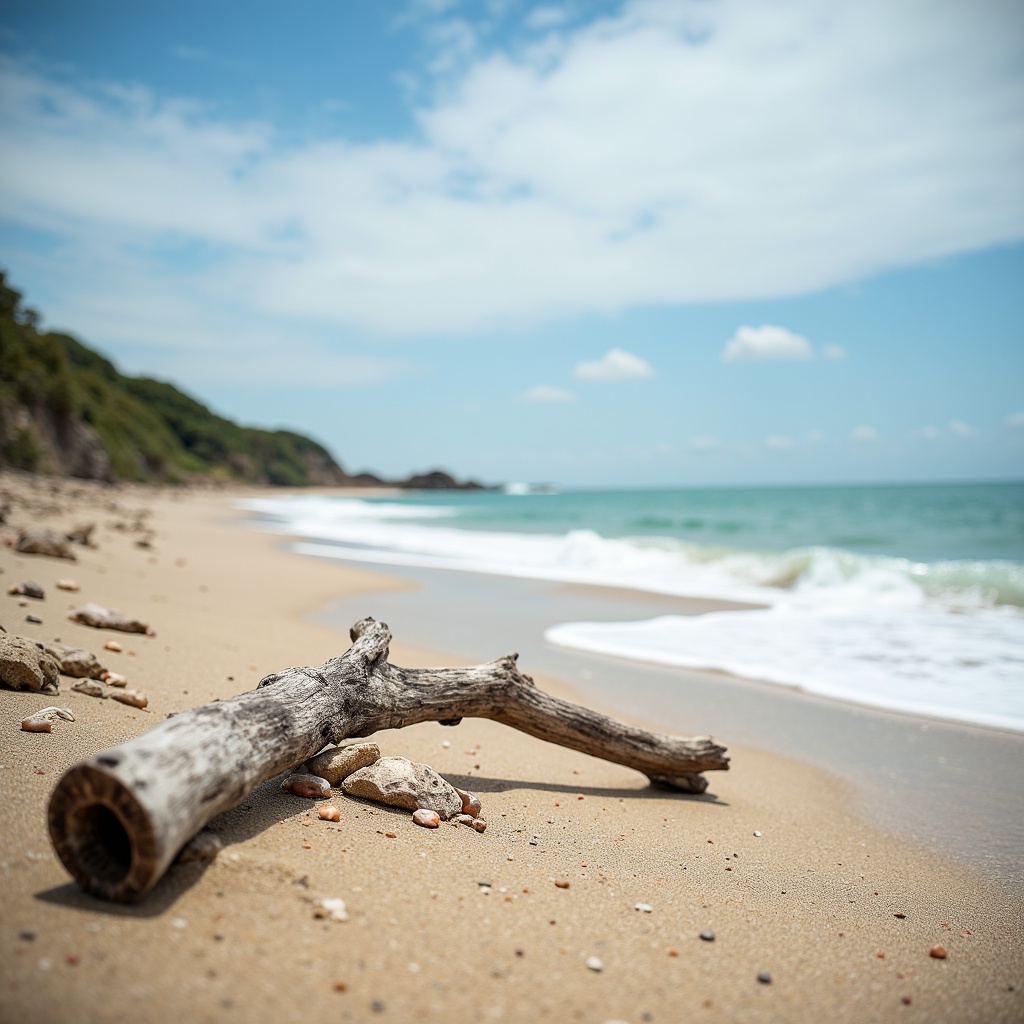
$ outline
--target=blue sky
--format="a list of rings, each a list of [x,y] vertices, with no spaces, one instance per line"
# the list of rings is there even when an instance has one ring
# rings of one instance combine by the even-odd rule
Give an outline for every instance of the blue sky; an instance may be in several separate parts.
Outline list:
[[[0,263],[51,327],[68,329],[115,359],[123,370],[172,380],[222,412],[254,425],[299,428],[326,443],[347,468],[396,475],[437,466],[488,480],[554,480],[567,485],[753,483],[1019,478],[1024,475],[1024,11],[1017,2],[832,4],[813,0],[634,0],[625,3],[383,2],[80,4],[8,0],[0,15]]]

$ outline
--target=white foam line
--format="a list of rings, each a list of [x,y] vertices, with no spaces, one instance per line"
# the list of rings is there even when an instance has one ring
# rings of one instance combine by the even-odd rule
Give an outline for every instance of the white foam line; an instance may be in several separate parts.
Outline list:
[[[756,604],[763,607],[778,601],[778,595],[761,588],[701,586],[696,580],[674,586],[649,579],[639,580],[625,574],[618,578],[582,571],[571,571],[564,567],[549,569],[537,566],[461,561],[445,556],[437,556],[374,548],[356,548],[301,540],[292,546],[296,553],[339,560],[446,570],[612,588],[630,589],[659,595]]]

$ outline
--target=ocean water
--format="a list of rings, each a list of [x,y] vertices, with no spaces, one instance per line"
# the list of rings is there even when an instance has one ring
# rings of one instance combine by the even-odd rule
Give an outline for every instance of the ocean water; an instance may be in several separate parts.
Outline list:
[[[573,491],[558,493],[417,493],[382,499],[301,495],[244,501],[272,529],[301,538],[294,546],[302,553],[352,561],[428,567],[629,588],[663,594],[716,598],[758,605],[755,609],[717,611],[697,616],[667,615],[641,621],[552,623],[545,635],[552,644],[641,661],[718,670],[874,706],[1024,731],[1024,484]]]

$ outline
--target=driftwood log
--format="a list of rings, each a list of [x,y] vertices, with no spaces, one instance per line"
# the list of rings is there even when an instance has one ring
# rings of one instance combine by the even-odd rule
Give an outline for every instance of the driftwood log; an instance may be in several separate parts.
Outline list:
[[[397,667],[387,662],[391,633],[386,625],[367,618],[351,628],[352,648],[318,667],[294,667],[263,678],[255,690],[173,716],[137,738],[104,751],[70,768],[57,785],[49,804],[49,828],[53,846],[71,875],[90,893],[119,902],[137,901],[154,886],[186,843],[216,815],[238,804],[258,783],[303,763],[326,745],[427,721],[455,726],[465,716],[499,721],[539,738],[634,768],[654,781],[701,793],[708,785],[701,772],[729,768],[725,749],[707,737],[675,738],[626,725],[538,690],[531,678],[518,671],[515,654],[476,667],[415,670]]]

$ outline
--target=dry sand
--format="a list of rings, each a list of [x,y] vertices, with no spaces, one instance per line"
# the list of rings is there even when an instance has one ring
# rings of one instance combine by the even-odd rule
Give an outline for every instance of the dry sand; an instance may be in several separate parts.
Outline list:
[[[319,821],[313,802],[283,793],[272,779],[211,825],[227,845],[214,863],[176,866],[141,905],[108,905],[81,892],[51,850],[44,821],[47,799],[61,773],[77,760],[149,728],[168,713],[251,689],[262,675],[290,664],[319,664],[347,647],[346,637],[308,618],[334,597],[406,585],[392,576],[293,557],[264,535],[237,528],[228,494],[56,485],[8,475],[0,485],[17,497],[6,530],[33,522],[97,521],[96,549],[77,548],[77,564],[0,549],[0,621],[9,632],[76,643],[95,651],[150,697],[146,712],[75,693],[63,678],[59,699],[0,690],[0,964],[0,1019],[6,1022],[418,1020],[473,1021],[1018,1021],[1024,1018],[1024,917],[1018,888],[999,887],[960,864],[891,837],[850,811],[852,791],[823,771],[779,755],[731,745],[732,771],[712,775],[709,795],[689,797],[651,790],[636,772],[533,740],[494,723],[467,720],[454,730],[431,723],[377,736],[383,752],[426,762],[481,797],[489,827],[482,836],[464,827],[418,828],[406,814],[339,797],[340,824]],[[152,621],[156,638],[111,633],[69,623],[65,609],[88,599]],[[52,702],[72,708],[77,720],[40,735],[18,730],[24,715]],[[401,665],[458,664],[451,655],[405,647],[398,636],[390,658]],[[23,607],[5,589],[28,578],[45,586],[46,600]],[[346,900],[349,922],[315,920],[314,903],[328,896]],[[53,589],[56,579],[71,576],[82,586],[78,595]],[[141,532],[114,526],[135,523],[142,508],[151,511]],[[540,685],[571,697],[563,682],[539,678]],[[104,640],[117,636],[125,653],[102,652]],[[944,961],[928,955],[937,944],[949,951]],[[152,548],[134,543],[150,531]]]

